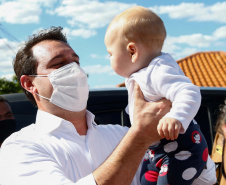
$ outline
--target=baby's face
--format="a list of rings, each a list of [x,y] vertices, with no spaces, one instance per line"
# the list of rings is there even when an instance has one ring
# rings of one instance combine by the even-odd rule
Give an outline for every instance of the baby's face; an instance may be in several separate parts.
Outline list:
[[[105,46],[106,44],[107,51],[109,54],[111,65],[113,69],[118,75],[128,78],[131,74],[131,66],[132,64],[130,54],[127,50],[125,41],[122,40],[122,37],[120,37],[118,32],[115,30],[114,30],[108,29],[105,36]]]

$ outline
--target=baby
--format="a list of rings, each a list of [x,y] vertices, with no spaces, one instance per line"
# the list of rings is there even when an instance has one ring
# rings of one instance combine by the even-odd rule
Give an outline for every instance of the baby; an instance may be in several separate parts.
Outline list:
[[[156,184],[164,185],[168,184],[175,185],[184,185],[191,184],[201,173],[206,165],[208,154],[207,144],[203,135],[198,125],[193,119],[199,109],[201,101],[201,97],[199,87],[193,85],[189,78],[185,76],[177,63],[169,54],[161,52],[164,41],[166,37],[166,32],[164,24],[160,17],[147,8],[137,6],[129,9],[116,16],[108,27],[105,37],[105,44],[110,55],[111,66],[117,74],[126,78],[125,84],[128,91],[128,105],[126,110],[130,117],[131,125],[133,122],[133,113],[134,101],[133,96],[134,82],[138,83],[142,91],[144,96],[147,101],[156,101],[163,98],[169,99],[172,103],[172,109],[159,122],[157,128],[159,134],[163,139],[151,145],[145,156],[141,172],[141,185]]]

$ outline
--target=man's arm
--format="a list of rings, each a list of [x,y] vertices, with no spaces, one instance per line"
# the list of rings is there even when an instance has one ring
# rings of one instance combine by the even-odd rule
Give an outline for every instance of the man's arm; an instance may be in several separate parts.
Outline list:
[[[18,134],[21,132],[14,133],[3,145],[3,147],[0,153],[0,184],[9,185],[15,184],[20,185],[26,185],[30,184],[34,185],[41,184],[43,185],[70,184],[82,185],[87,184],[96,184],[95,181],[100,185],[105,184],[118,185],[122,184],[123,185],[130,184],[144,155],[150,143],[159,139],[156,128],[159,118],[164,115],[166,109],[165,108],[164,101],[156,103],[150,104],[144,101],[141,91],[136,87],[137,94],[135,93],[136,97],[136,101],[134,118],[135,122],[111,156],[97,169],[91,174],[82,178],[75,183],[71,181],[66,173],[64,168],[58,163],[54,157],[50,156],[47,150],[38,142],[34,139],[30,132],[35,127],[29,127],[29,129],[23,129],[23,135]]]
[[[121,184],[126,185],[131,183],[141,161],[144,155],[150,144],[160,139],[160,137],[157,131],[157,125],[159,121],[170,109],[170,102],[164,99],[157,102],[149,103],[145,101],[142,93],[138,85],[136,83],[134,90],[135,105],[134,112],[134,122],[132,126],[124,137],[120,143],[111,155],[100,167],[93,172],[94,179],[98,185],[113,185],[117,185]]]

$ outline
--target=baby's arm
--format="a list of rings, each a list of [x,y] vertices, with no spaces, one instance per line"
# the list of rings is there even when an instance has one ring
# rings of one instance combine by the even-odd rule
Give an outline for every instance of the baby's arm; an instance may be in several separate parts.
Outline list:
[[[184,133],[192,120],[197,113],[201,103],[201,98],[200,91],[199,87],[195,86],[188,77],[185,76],[176,61],[161,60],[157,62],[150,76],[150,83],[156,94],[160,95],[164,97],[172,102],[172,108],[169,113],[167,113],[163,118],[173,118],[179,121],[182,125],[178,133]]]
[[[182,126],[180,121],[176,120],[177,119],[167,117],[163,117],[159,122],[158,126],[157,127],[158,132],[159,134],[162,138],[166,138],[167,140],[171,139],[172,140],[177,139],[177,138],[179,134],[179,132]]]

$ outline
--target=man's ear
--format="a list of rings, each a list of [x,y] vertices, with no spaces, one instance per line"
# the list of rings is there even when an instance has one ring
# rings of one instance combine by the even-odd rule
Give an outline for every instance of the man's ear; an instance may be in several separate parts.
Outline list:
[[[27,75],[22,75],[20,79],[21,85],[24,89],[33,94],[37,91],[36,87],[34,86],[32,78],[34,77],[30,77]]]
[[[138,57],[138,49],[137,45],[133,42],[129,42],[131,43],[128,43],[127,48],[127,50],[130,54],[131,58],[131,62],[134,63],[137,61]]]

